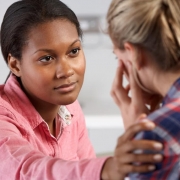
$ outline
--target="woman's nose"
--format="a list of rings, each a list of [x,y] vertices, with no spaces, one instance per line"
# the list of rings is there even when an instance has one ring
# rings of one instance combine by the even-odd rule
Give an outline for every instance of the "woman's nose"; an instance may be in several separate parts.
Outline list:
[[[56,74],[57,78],[67,78],[73,75],[74,73],[73,69],[67,59],[63,60],[59,60],[61,61],[59,62],[57,67]]]

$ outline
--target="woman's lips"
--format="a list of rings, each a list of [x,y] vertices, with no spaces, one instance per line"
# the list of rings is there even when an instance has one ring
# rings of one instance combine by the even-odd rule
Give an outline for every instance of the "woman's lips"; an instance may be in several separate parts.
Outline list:
[[[64,84],[56,88],[54,88],[55,90],[60,92],[63,93],[67,93],[73,91],[75,89],[77,82],[71,82],[73,83],[65,84]]]

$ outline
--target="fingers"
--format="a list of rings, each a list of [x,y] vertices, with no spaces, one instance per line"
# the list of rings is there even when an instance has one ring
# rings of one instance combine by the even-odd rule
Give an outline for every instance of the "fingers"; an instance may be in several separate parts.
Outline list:
[[[122,173],[127,174],[132,172],[137,173],[143,173],[155,170],[155,166],[150,164],[151,165],[141,165],[137,166],[133,165],[124,165],[120,168],[118,169],[119,173],[120,173],[124,172]]]
[[[127,68],[125,66],[124,70],[124,74],[127,81],[129,82],[129,76]]]
[[[125,88],[126,94],[129,94],[130,89],[130,85],[128,84]]]
[[[123,103],[127,102],[131,101],[130,100],[127,94],[126,90],[123,86],[123,70],[124,72],[123,65],[123,64],[120,60],[119,62],[119,67],[117,69],[114,81],[113,82],[111,93],[111,95],[115,101],[116,103],[116,104],[120,105],[123,101]]]
[[[136,150],[136,152],[134,153],[139,153],[139,150],[141,150],[140,153],[142,150],[146,150],[157,151],[162,150],[163,146],[161,143],[155,141],[143,140],[135,140],[131,141],[128,141],[128,142],[123,145],[125,146],[121,146],[121,153],[128,152],[132,152]],[[118,152],[119,150],[117,146],[117,150],[118,154],[120,153]]]
[[[152,152],[156,152],[161,150],[163,149],[163,145],[160,143],[155,141],[141,140],[133,140],[135,141],[130,141],[123,144],[123,146],[121,142],[121,146],[117,147],[114,153],[114,157],[119,164],[125,164],[134,162],[143,163],[153,163],[162,161],[163,157],[161,154],[142,154],[144,149]]]
[[[144,122],[151,122],[146,120],[148,119],[144,119],[147,117],[147,114],[143,113],[141,114],[140,114],[136,120],[137,123]],[[142,122],[142,120],[143,120],[143,121]]]
[[[122,163],[126,164],[134,162],[134,163],[137,162],[139,163],[137,164],[144,163],[156,163],[162,161],[163,157],[161,154],[137,154],[139,155],[135,154],[129,154],[123,157],[119,160],[120,159],[116,157],[117,161],[119,161],[122,165]]]
[[[156,141],[150,140],[152,141],[146,140],[133,140],[132,142],[131,140],[131,145],[129,145],[129,149],[132,149],[128,151],[130,151],[138,149],[145,150],[151,150],[153,151],[162,150],[163,147],[162,144]],[[127,148],[126,152],[128,150]]]
[[[120,141],[124,141],[125,142],[132,139],[138,132],[149,130],[153,130],[155,128],[155,124],[149,121],[142,121],[142,122],[135,124],[134,124],[128,128],[124,134],[119,138]]]
[[[136,172],[141,173],[151,171],[155,169],[155,168],[154,164],[163,161],[163,156],[158,152],[163,149],[163,145],[160,143],[156,141],[151,140],[132,140],[133,137],[138,133],[142,131],[146,131],[155,129],[155,124],[150,121],[146,120],[139,123],[135,124],[128,128],[126,132],[118,139],[118,143],[114,153],[114,158],[113,158],[116,164],[117,171],[122,174],[126,175],[133,172],[136,173]],[[147,114],[141,114],[138,119],[139,121],[145,118]],[[147,149],[152,154],[145,154]]]
[[[126,65],[127,65],[128,72],[129,76],[129,80],[131,89],[132,101],[134,104],[139,105],[140,103],[144,104],[143,101],[142,95],[141,88],[138,86],[137,81],[140,81],[135,79],[137,78],[138,79],[136,70],[132,68],[134,67],[132,66],[131,62],[128,61]]]

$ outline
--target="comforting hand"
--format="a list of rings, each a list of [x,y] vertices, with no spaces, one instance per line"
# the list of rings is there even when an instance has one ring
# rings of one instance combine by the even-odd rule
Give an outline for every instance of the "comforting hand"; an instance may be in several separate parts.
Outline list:
[[[157,151],[155,152],[162,150],[163,145],[159,143],[154,141],[142,140],[132,140],[136,133],[137,133],[144,130],[151,130],[155,128],[155,126],[152,122],[146,121],[145,121],[133,125],[127,129],[125,133],[118,139],[118,142],[114,153],[114,157],[107,159],[102,170],[102,177],[101,175],[102,180],[124,180],[128,173],[135,172],[144,173],[142,172],[147,172],[151,171],[155,169],[154,163],[160,162],[163,158],[161,154],[138,154],[132,153],[136,150],[147,150]],[[146,164],[141,164],[141,163],[145,163]]]

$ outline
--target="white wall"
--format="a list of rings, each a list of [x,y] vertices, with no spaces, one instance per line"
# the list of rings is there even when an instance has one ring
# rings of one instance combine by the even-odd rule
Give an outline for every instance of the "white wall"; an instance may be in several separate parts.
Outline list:
[[[4,61],[1,52],[0,54],[0,84],[2,84],[5,80],[8,74],[9,70],[6,65],[5,61]],[[0,0],[0,24],[2,21],[3,17],[6,10],[9,6],[10,5],[14,2],[16,1],[12,0]]]
[[[63,2],[69,6],[77,15],[105,15],[107,11],[109,5],[111,1],[112,0],[62,0],[62,2]]]

